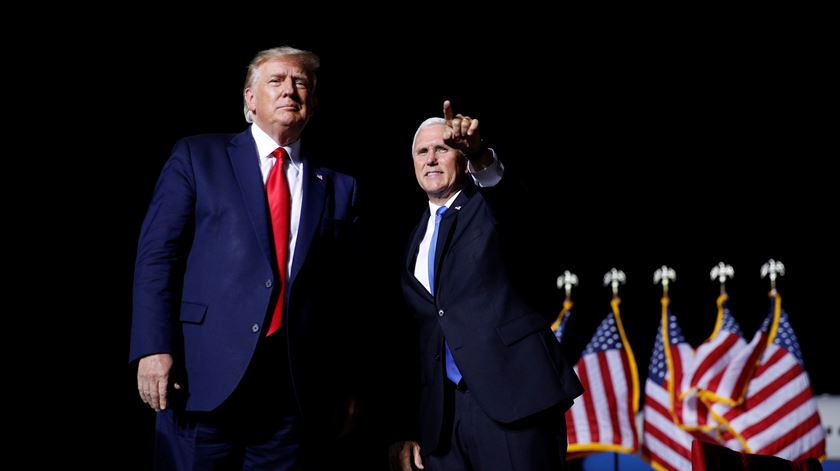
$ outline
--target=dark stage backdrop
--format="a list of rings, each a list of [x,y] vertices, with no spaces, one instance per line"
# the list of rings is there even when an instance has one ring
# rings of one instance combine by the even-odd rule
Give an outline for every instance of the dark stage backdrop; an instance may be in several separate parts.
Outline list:
[[[122,374],[119,443],[125,466],[146,467],[151,451],[153,413],[141,406],[127,359],[133,261],[138,232],[158,174],[177,138],[195,133],[243,131],[241,91],[247,62],[260,49],[286,44],[313,50],[322,57],[318,112],[302,138],[310,154],[321,156],[323,163],[357,176],[362,183],[377,260],[365,274],[375,285],[383,316],[400,315],[397,279],[405,239],[426,202],[413,177],[410,148],[413,132],[424,117],[440,115],[443,99],[452,99],[454,110],[481,119],[483,136],[514,174],[526,181],[543,231],[545,262],[557,276],[569,268],[581,279],[564,349],[575,360],[609,308],[609,290],[601,286],[602,275],[614,266],[627,272],[628,284],[622,288],[622,316],[644,381],[658,321],[660,289],[652,284],[653,270],[665,263],[677,270],[678,278],[672,289],[672,306],[690,343],[700,344],[713,330],[717,285],[709,280],[709,269],[722,260],[735,266],[735,279],[728,284],[733,313],[749,337],[768,313],[767,282],[759,278],[760,265],[772,257],[785,263],[788,273],[778,285],[799,340],[815,393],[840,394],[840,384],[831,362],[837,358],[837,332],[826,327],[835,313],[834,282],[825,279],[836,235],[826,229],[830,178],[821,162],[832,155],[821,145],[829,126],[820,112],[825,91],[824,66],[812,49],[821,39],[809,36],[744,37],[697,30],[689,38],[676,27],[665,35],[629,28],[613,34],[597,30],[575,36],[540,27],[532,36],[515,39],[491,32],[468,43],[398,32],[395,27],[360,34],[348,27],[328,32],[248,33],[248,40],[217,29],[185,34],[173,24],[119,35],[123,53],[93,59],[106,96],[99,125],[115,143],[129,144],[98,156],[93,165],[104,166],[123,175],[90,195],[91,201],[119,201],[124,211],[100,218],[108,230],[100,235],[112,250],[100,261],[111,275],[104,281],[108,318],[118,338],[107,353]],[[558,290],[557,312],[563,302]]]

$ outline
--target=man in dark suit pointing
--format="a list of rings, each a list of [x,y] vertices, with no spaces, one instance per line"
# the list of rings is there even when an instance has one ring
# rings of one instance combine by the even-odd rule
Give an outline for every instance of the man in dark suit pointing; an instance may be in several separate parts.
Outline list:
[[[419,329],[420,377],[419,433],[417,438],[396,444],[392,449],[400,468],[409,471],[411,463],[429,470],[557,470],[563,467],[566,444],[564,413],[582,391],[581,384],[564,357],[548,326],[555,313],[540,308],[527,285],[528,270],[519,270],[519,254],[528,244],[527,232],[515,223],[516,209],[503,166],[492,149],[483,148],[477,119],[453,114],[448,100],[444,104],[444,118],[429,118],[418,127],[412,149],[416,180],[429,197],[429,204],[411,238],[402,279],[402,290]]]

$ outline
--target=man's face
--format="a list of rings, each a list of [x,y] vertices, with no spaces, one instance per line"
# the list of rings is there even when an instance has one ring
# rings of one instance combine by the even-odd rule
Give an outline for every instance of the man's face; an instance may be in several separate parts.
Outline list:
[[[245,91],[246,101],[256,123],[265,130],[269,130],[279,126],[296,129],[301,132],[312,115],[314,103],[313,84],[313,78],[308,75],[298,60],[293,57],[282,57],[266,61],[260,66],[254,77],[251,85]]]
[[[466,170],[466,161],[460,151],[451,147],[445,143],[443,137],[446,126],[442,124],[431,124],[421,129],[417,135],[413,151],[413,159],[416,178],[420,186],[427,194],[432,202],[441,204],[460,189],[460,184]]]

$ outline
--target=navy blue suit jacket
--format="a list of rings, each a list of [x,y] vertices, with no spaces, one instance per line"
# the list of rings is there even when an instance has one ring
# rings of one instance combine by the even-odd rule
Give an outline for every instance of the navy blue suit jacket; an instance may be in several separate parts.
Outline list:
[[[469,182],[441,219],[435,260],[436,282],[434,298],[413,275],[418,248],[425,231],[429,210],[425,211],[414,232],[408,248],[402,283],[404,295],[418,325],[420,342],[420,442],[428,453],[438,448],[444,412],[444,387],[445,377],[444,338],[448,341],[454,358],[474,399],[489,417],[503,423],[513,422],[556,406],[569,407],[573,399],[582,393],[582,387],[572,368],[565,359],[549,327],[550,320],[556,313],[543,311],[530,294],[528,267],[540,260],[518,258],[530,241],[523,227],[499,219],[498,204],[492,206],[485,193],[498,193],[505,188],[493,188],[479,191]],[[506,232],[506,228],[521,234]]]
[[[186,410],[209,411],[219,406],[239,384],[266,329],[280,286],[271,233],[270,217],[255,143],[249,129],[237,135],[202,135],[179,140],[162,172],[141,231],[135,270],[130,360],[161,352],[173,353],[177,366],[174,379],[186,387]],[[328,393],[344,390],[351,370],[342,360],[351,359],[350,350],[342,350],[341,339],[351,337],[343,328],[342,320],[352,317],[348,311],[348,284],[356,219],[356,181],[351,177],[305,162],[302,180],[302,209],[294,257],[285,293],[283,324],[288,341],[289,369],[303,411],[317,411],[324,404],[307,405]]]

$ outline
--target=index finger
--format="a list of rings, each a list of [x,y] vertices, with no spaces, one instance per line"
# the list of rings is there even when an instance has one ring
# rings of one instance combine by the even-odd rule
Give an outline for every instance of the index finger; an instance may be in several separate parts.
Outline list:
[[[446,120],[447,124],[449,124],[453,118],[453,116],[451,104],[449,100],[445,100],[443,104],[443,108],[444,118]]]
[[[160,410],[165,410],[167,405],[167,393],[168,381],[160,381],[158,384],[159,406]]]
[[[414,463],[415,466],[420,469],[424,469],[424,464],[423,466],[422,458],[420,452],[420,448],[419,444],[414,444],[412,447],[413,451],[413,455]]]

